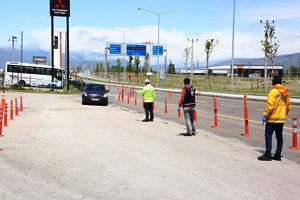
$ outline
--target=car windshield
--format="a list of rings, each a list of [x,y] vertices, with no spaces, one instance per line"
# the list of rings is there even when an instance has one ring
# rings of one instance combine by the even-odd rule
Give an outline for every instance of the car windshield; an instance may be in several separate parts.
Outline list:
[[[97,91],[105,91],[105,86],[104,85],[94,84],[90,84],[92,85],[87,85],[86,89],[84,90]]]

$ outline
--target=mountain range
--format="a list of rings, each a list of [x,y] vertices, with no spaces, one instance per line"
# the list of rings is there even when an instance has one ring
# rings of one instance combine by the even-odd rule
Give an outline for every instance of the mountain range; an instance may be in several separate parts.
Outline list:
[[[70,69],[77,66],[81,66],[87,69],[94,68],[95,64],[100,62],[104,62],[104,57],[103,53],[95,53],[87,55],[82,52],[76,51],[70,51]],[[50,50],[46,51],[41,49],[32,47],[31,49],[30,47],[23,51],[22,62],[27,63],[33,63],[33,56],[43,56],[47,58],[46,64],[50,64],[51,59],[50,54]],[[291,66],[300,67],[300,52],[298,53],[286,54],[282,55],[278,55],[276,61],[276,65],[282,65],[286,68]],[[234,58],[234,65],[264,65],[264,57],[260,58]],[[8,47],[6,48],[0,48],[0,68],[5,69],[5,63],[12,60],[12,49]],[[210,66],[231,65],[231,59],[224,60],[210,61]],[[21,49],[15,49],[15,62],[21,62]],[[199,68],[205,68],[205,62],[201,62]],[[174,65],[177,68],[185,68],[185,66]],[[111,60],[111,65],[116,65],[115,61]],[[151,67],[155,70],[156,65]],[[86,59],[86,57],[92,58],[94,59]],[[159,66],[163,67],[164,65]]]

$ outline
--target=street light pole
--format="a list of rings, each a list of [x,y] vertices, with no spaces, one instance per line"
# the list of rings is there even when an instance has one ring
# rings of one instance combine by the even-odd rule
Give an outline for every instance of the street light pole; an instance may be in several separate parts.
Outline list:
[[[125,33],[128,32],[135,30],[137,29],[135,28],[128,30],[124,31],[112,28],[109,29],[120,32],[123,34],[123,59],[125,60],[126,55],[125,54]],[[127,66],[124,66],[123,69],[123,82],[125,83],[126,78],[125,77],[125,67]]]
[[[108,63],[107,59],[108,53],[107,51],[111,48],[107,47],[105,47],[105,84],[107,81],[107,73]]]
[[[141,10],[157,15],[158,19],[158,38],[157,45],[158,43],[157,50],[157,80],[156,87],[158,87],[159,71],[159,53],[160,37],[160,16],[166,14],[174,12],[179,12],[180,10],[181,9],[172,10],[167,12],[159,13],[155,12],[145,9],[139,7],[136,9]]]
[[[235,38],[234,40],[235,36],[235,0],[233,0],[233,21],[232,36],[232,51],[231,66],[231,91],[233,91],[233,85],[234,69],[234,42]]]
[[[199,40],[197,39],[188,39],[189,42],[190,40],[192,44],[191,49],[191,84],[193,80],[194,69],[193,56],[193,43]]]

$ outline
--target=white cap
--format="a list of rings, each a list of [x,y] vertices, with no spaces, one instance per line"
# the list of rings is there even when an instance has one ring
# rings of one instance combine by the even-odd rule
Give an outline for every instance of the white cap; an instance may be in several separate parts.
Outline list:
[[[145,83],[149,83],[151,82],[147,79],[146,78]]]

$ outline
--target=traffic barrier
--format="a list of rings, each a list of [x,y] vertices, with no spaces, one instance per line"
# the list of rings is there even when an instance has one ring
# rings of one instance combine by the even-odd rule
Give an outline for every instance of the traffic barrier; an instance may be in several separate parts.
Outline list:
[[[171,97],[173,96],[172,91],[172,89],[170,88],[168,96]]]
[[[7,107],[8,107],[7,103],[5,103],[4,110],[3,124],[4,127],[8,127],[7,120]]]
[[[128,96],[127,103],[130,104],[130,93],[129,91]]]
[[[214,128],[219,128],[218,123],[218,118],[217,114],[218,110],[217,102],[217,98],[215,95],[214,100]]]
[[[13,112],[13,100],[10,100],[10,120],[11,120],[15,119],[13,117],[14,110]]]
[[[197,116],[196,109],[194,112],[194,121],[197,122],[198,121]]]
[[[23,99],[21,95],[20,97],[20,110],[22,113],[23,109]]]
[[[167,104],[167,99],[165,97],[164,102],[165,102],[164,113],[167,114],[168,113]]]
[[[0,137],[4,136],[2,131],[3,123],[3,108],[1,105],[0,110]]]
[[[19,99],[15,98],[15,116],[19,116],[18,111],[18,100]]]
[[[292,147],[289,147],[294,150],[298,150],[299,148],[297,145],[297,117],[293,117],[293,134]]]
[[[155,103],[153,101],[152,108],[153,112],[155,109]]]
[[[250,135],[249,129],[249,125],[248,110],[247,99],[247,95],[244,95],[244,115],[245,127],[245,131],[244,136],[249,137]]]

